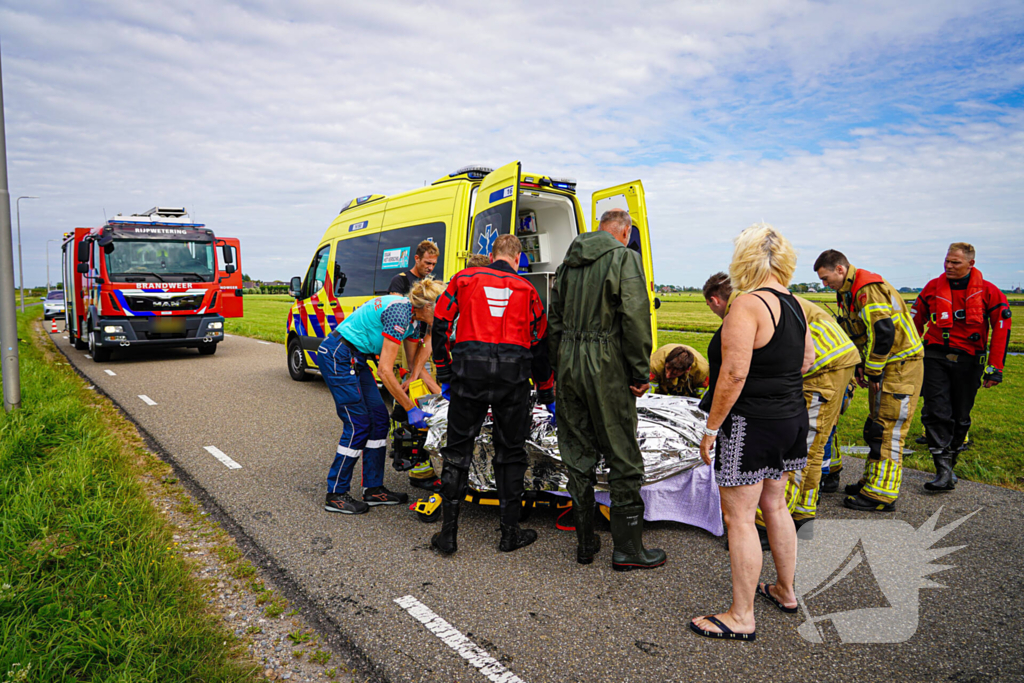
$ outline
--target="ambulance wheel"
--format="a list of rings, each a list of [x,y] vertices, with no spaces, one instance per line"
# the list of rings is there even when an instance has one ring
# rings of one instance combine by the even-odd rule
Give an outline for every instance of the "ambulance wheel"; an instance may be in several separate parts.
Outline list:
[[[218,343],[213,343],[209,344],[205,344],[201,346],[197,347],[197,349],[200,355],[212,355],[216,353],[217,349]]]
[[[288,343],[287,349],[288,359],[288,369],[290,377],[296,381],[308,381],[310,378],[310,374],[306,372],[306,368],[305,355],[297,338],[293,337]]]

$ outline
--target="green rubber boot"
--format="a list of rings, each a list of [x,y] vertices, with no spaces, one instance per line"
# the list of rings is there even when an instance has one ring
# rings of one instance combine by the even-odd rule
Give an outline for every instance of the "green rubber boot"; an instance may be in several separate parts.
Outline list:
[[[610,519],[614,548],[612,559],[612,569],[618,571],[630,571],[634,569],[648,569],[662,566],[667,560],[667,554],[661,549],[644,549],[642,539],[644,506],[641,504],[611,509]]]

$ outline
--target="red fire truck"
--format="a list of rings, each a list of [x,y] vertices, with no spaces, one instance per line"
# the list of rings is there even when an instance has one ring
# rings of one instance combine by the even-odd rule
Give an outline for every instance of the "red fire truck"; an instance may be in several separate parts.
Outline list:
[[[144,213],[127,216],[117,215],[98,228],[77,228],[66,234],[62,247],[66,329],[77,350],[89,349],[95,362],[108,361],[113,350],[120,348],[160,346],[195,347],[202,355],[213,355],[224,336],[224,318],[243,316],[242,277],[238,239],[216,237],[205,225],[192,222],[183,208],[156,207]]]

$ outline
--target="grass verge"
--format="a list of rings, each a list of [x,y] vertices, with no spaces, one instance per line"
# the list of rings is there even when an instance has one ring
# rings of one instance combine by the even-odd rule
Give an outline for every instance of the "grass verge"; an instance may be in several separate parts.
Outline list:
[[[33,681],[255,681],[253,665],[240,662],[241,644],[206,611],[204,591],[174,549],[170,528],[149,503],[137,475],[164,466],[140,446],[132,428],[109,403],[90,391],[63,360],[39,341],[42,335],[35,323],[42,311],[19,315],[22,394],[22,409],[0,416],[0,594],[0,673]]]

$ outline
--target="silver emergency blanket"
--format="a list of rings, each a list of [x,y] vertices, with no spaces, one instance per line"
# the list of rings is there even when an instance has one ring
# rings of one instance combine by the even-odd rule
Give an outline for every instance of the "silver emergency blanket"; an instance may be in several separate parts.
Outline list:
[[[697,407],[698,399],[648,394],[637,400],[638,420],[638,440],[644,463],[644,484],[651,484],[668,478],[701,464],[699,447],[706,414]],[[526,445],[529,461],[526,477],[526,491],[565,491],[568,479],[567,469],[560,457],[555,428],[550,423],[550,414],[543,406],[534,406],[531,432]],[[494,449],[491,438],[491,417],[488,413],[475,446],[474,457],[469,476],[470,487],[479,492],[496,491],[492,462]],[[438,395],[429,395],[416,401],[425,412],[433,415],[427,419],[429,430],[426,446],[436,470],[440,471],[441,463],[440,450],[446,443],[448,402]],[[607,469],[602,461],[598,466],[598,490],[607,490]]]

